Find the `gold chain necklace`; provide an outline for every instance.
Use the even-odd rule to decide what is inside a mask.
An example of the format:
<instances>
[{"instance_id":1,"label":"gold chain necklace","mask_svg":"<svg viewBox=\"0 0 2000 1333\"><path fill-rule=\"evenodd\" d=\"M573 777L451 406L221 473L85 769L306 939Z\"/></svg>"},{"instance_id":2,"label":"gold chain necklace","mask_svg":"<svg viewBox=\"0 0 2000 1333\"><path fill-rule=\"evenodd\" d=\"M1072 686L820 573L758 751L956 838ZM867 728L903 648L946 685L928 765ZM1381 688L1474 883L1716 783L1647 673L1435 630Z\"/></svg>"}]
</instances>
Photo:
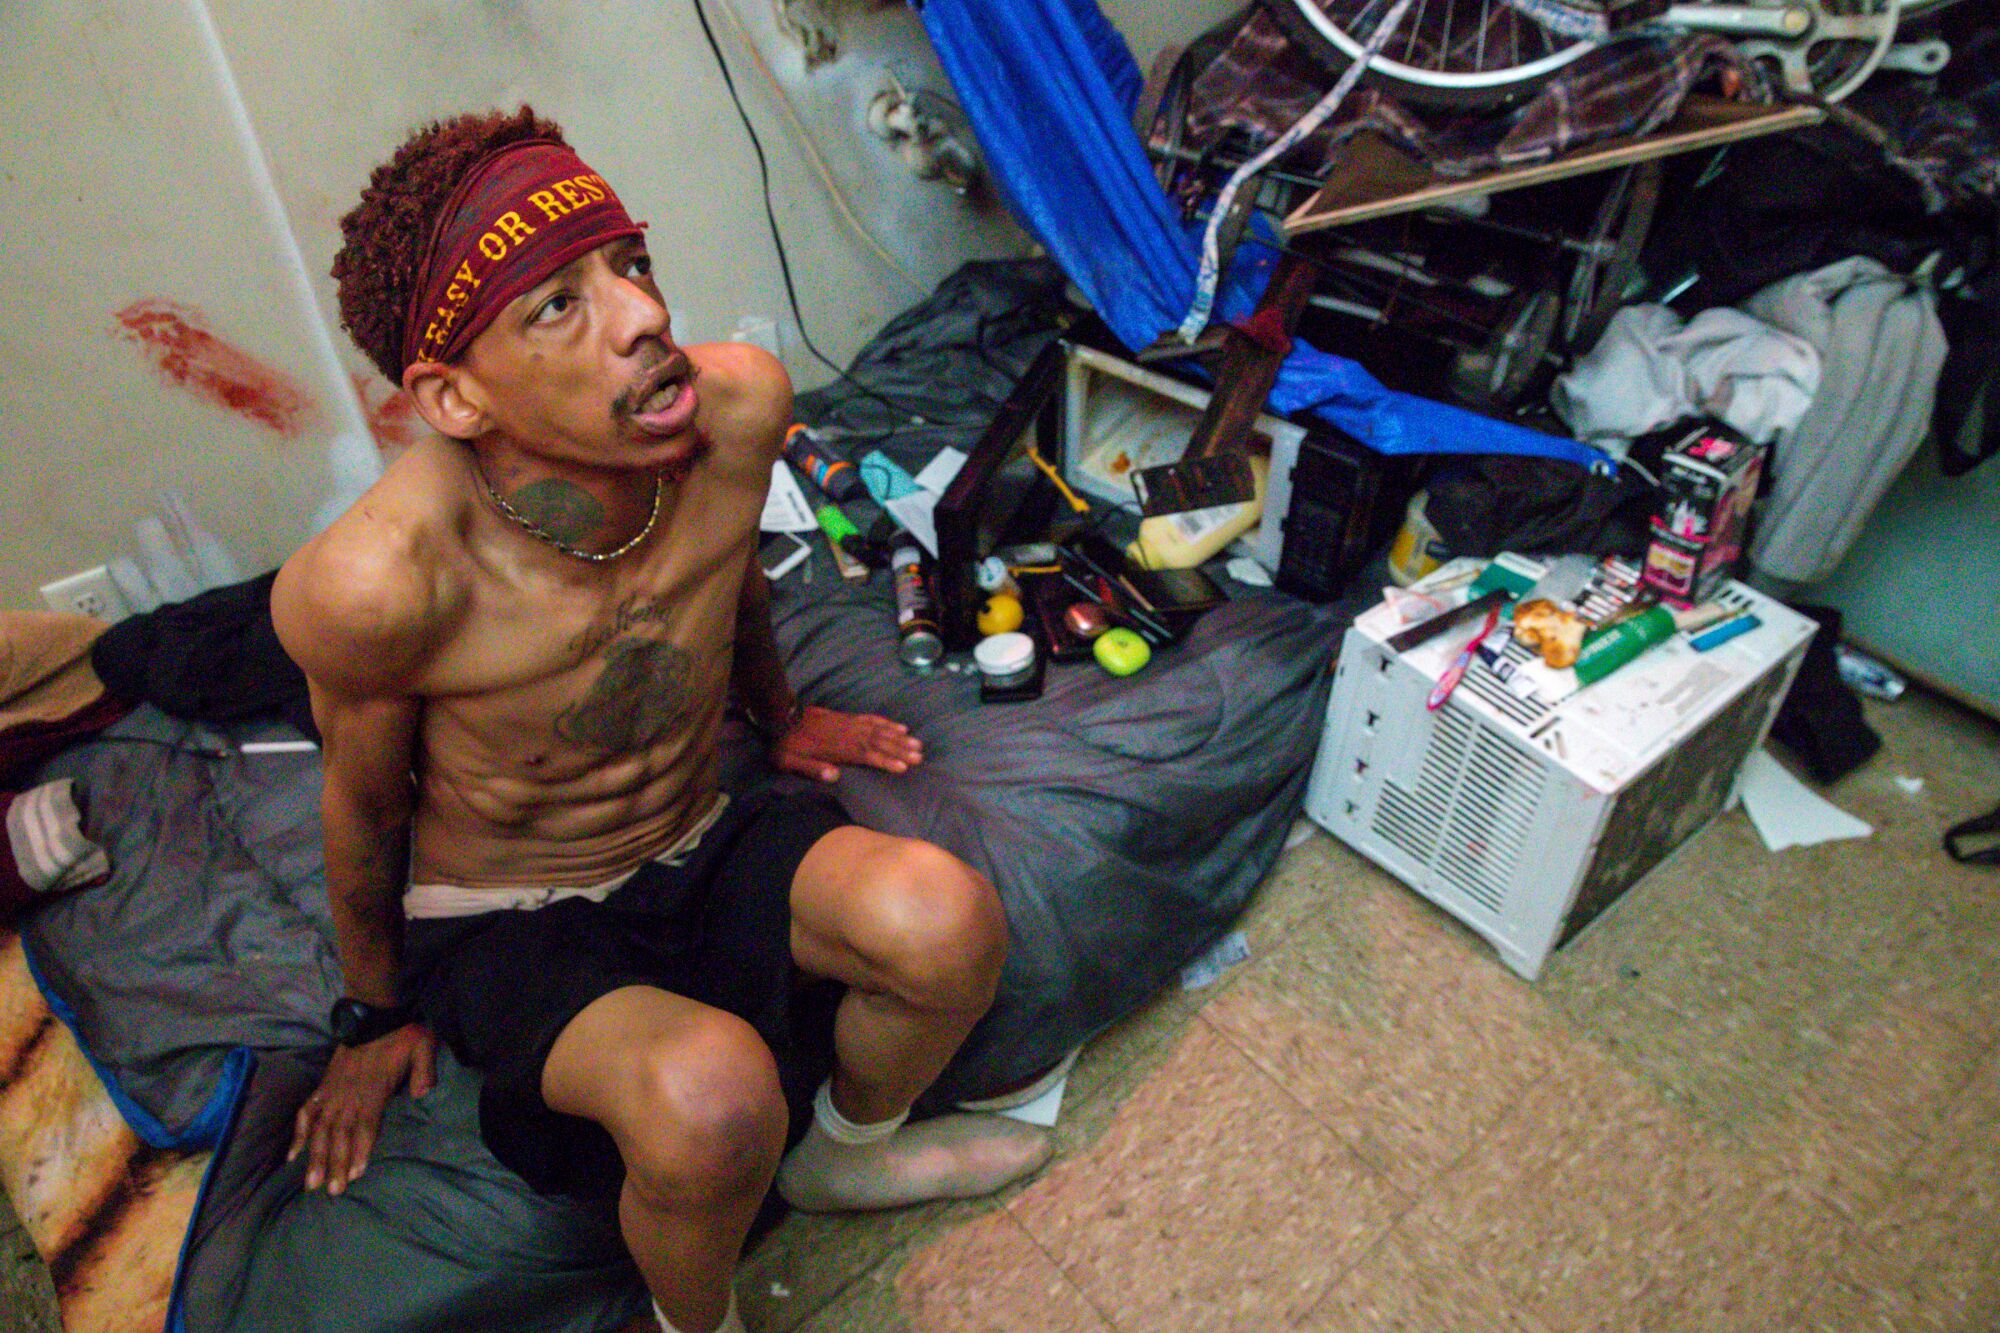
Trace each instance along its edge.
<instances>
[{"instance_id":1,"label":"gold chain necklace","mask_svg":"<svg viewBox=\"0 0 2000 1333\"><path fill-rule=\"evenodd\" d=\"M609 562L629 553L643 542L655 527L661 508L665 482L660 474L655 473L655 489L648 519L639 532L615 549L602 553L594 553L571 546L532 519L518 511L494 488L484 472L483 465L475 458L475 469L489 497L502 514L538 540L571 557L591 563Z\"/></svg>"}]
</instances>

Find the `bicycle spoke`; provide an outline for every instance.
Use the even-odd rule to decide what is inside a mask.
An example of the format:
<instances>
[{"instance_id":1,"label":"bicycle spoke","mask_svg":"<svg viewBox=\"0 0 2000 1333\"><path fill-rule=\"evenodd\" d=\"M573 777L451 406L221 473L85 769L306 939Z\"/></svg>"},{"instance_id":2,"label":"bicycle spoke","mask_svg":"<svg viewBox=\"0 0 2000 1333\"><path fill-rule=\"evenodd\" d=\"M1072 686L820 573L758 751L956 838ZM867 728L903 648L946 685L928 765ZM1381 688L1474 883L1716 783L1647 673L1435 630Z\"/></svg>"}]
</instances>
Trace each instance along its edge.
<instances>
[{"instance_id":1,"label":"bicycle spoke","mask_svg":"<svg viewBox=\"0 0 2000 1333\"><path fill-rule=\"evenodd\" d=\"M1545 17L1551 4L1567 14L1567 6L1591 7L1593 0L1524 0L1525 9L1512 0L1417 0L1406 13L1406 20L1373 60L1372 81L1399 90L1416 89L1416 100L1472 104L1506 97L1511 89L1530 86L1590 50L1591 41L1566 27L1551 32ZM1384 0L1274 0L1279 21L1334 69L1358 59L1384 21Z\"/></svg>"},{"instance_id":2,"label":"bicycle spoke","mask_svg":"<svg viewBox=\"0 0 2000 1333\"><path fill-rule=\"evenodd\" d=\"M1429 0L1420 0L1414 19L1407 22L1407 39L1405 45L1405 61L1410 62L1414 57L1417 38L1422 29L1423 19L1428 8Z\"/></svg>"}]
</instances>

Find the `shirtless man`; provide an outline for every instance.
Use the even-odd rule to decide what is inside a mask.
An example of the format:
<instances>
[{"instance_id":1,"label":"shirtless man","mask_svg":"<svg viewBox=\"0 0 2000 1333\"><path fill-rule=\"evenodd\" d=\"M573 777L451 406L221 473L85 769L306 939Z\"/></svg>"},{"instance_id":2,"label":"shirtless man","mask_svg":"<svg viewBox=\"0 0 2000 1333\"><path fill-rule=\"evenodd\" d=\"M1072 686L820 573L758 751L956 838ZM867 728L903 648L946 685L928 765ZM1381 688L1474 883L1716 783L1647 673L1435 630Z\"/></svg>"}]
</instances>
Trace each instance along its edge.
<instances>
[{"instance_id":1,"label":"shirtless man","mask_svg":"<svg viewBox=\"0 0 2000 1333\"><path fill-rule=\"evenodd\" d=\"M740 1330L729 1281L751 1221L771 1183L803 1209L874 1208L986 1192L1041 1165L1050 1149L1044 1132L992 1116L955 1115L906 1126L902 1119L992 1000L1005 950L1006 923L991 884L939 848L854 827L826 796L727 800L716 793L717 733L731 688L768 737L778 767L829 781L849 762L900 772L921 761L921 745L898 723L799 705L781 670L756 553L761 504L791 411L788 381L777 361L745 345L676 346L642 237L610 187L527 108L430 125L373 174L335 265L344 324L438 434L398 458L353 508L285 564L272 595L278 633L307 674L324 743L325 868L346 992L333 1014L338 1044L322 1084L299 1113L292 1154L307 1154L306 1185L339 1193L363 1170L388 1097L430 1087L434 1033L483 1075L481 1131L497 1158L543 1192L615 1194L623 1235L668 1331ZM811 1128L789 1154L782 1077L793 1054L786 1013L796 971L841 982L832 1076L818 1088Z\"/></svg>"}]
</instances>

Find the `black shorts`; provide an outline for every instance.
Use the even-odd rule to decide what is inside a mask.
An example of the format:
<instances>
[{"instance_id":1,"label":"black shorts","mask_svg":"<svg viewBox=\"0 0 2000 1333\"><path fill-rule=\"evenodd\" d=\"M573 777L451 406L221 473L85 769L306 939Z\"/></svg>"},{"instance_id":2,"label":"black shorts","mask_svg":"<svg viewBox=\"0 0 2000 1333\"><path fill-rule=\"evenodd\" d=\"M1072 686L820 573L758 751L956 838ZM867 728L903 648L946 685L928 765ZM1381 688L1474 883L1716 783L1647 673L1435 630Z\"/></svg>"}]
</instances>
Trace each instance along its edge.
<instances>
[{"instance_id":1,"label":"black shorts","mask_svg":"<svg viewBox=\"0 0 2000 1333\"><path fill-rule=\"evenodd\" d=\"M797 1132L805 1125L813 1092L831 1070L831 1022L840 987L799 974L791 956L789 890L798 865L821 836L850 822L836 802L822 794L767 791L734 799L681 865L647 864L602 903L571 897L537 909L405 922L404 993L457 1059L485 1075L480 1105L482 1136L495 1157L539 1192L590 1198L616 1197L625 1175L611 1135L594 1121L553 1111L540 1094L543 1067L559 1034L580 1011L605 994L630 985L650 985L722 1009L752 1024L775 1055Z\"/></svg>"}]
</instances>

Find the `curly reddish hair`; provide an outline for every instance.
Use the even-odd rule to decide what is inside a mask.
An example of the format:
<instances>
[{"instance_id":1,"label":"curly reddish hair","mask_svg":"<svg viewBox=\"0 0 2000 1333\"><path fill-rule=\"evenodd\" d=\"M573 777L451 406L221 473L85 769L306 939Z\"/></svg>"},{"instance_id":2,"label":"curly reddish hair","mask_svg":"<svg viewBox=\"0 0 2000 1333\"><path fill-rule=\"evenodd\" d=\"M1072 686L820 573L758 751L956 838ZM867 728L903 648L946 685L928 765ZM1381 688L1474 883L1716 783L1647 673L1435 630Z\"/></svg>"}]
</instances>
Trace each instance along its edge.
<instances>
[{"instance_id":1,"label":"curly reddish hair","mask_svg":"<svg viewBox=\"0 0 2000 1333\"><path fill-rule=\"evenodd\" d=\"M375 168L358 204L339 221L345 242L332 264L342 325L363 352L394 385L402 383L402 335L420 264L439 210L467 172L491 151L522 140L547 139L566 144L561 128L523 104L514 112L472 113L433 123L413 134L387 162Z\"/></svg>"}]
</instances>

